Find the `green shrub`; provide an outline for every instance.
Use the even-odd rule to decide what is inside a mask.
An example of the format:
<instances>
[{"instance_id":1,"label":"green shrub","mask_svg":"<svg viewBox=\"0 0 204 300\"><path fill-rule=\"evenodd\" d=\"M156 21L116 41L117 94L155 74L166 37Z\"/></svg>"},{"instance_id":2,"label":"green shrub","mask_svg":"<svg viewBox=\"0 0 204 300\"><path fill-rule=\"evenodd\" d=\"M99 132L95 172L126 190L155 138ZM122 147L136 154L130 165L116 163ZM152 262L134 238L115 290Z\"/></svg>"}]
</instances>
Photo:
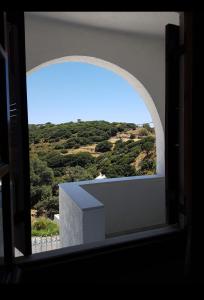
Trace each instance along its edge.
<instances>
[{"instance_id":1,"label":"green shrub","mask_svg":"<svg viewBox=\"0 0 204 300\"><path fill-rule=\"evenodd\" d=\"M112 143L111 143L108 141L103 141L99 143L98 143L95 148L95 151L98 152L105 152L110 151L112 147Z\"/></svg>"},{"instance_id":2,"label":"green shrub","mask_svg":"<svg viewBox=\"0 0 204 300\"><path fill-rule=\"evenodd\" d=\"M94 170L91 171L91 169L86 169L85 168L78 165L74 167L68 167L66 168L66 172L67 176L65 177L66 181L70 182L86 180L94 179L94 177L92 171L94 172ZM91 168L91 166L89 167Z\"/></svg>"},{"instance_id":3,"label":"green shrub","mask_svg":"<svg viewBox=\"0 0 204 300\"><path fill-rule=\"evenodd\" d=\"M152 142L147 142L149 141L145 142L142 146L142 150L144 150L145 151L148 156L151 150L152 151L154 147L154 143Z\"/></svg>"},{"instance_id":4,"label":"green shrub","mask_svg":"<svg viewBox=\"0 0 204 300\"><path fill-rule=\"evenodd\" d=\"M67 150L66 149L62 149L61 152L62 154L66 154L67 152Z\"/></svg>"},{"instance_id":5,"label":"green shrub","mask_svg":"<svg viewBox=\"0 0 204 300\"><path fill-rule=\"evenodd\" d=\"M58 224L50 219L44 217L40 217L40 218L35 219L32 224L32 236L43 236L58 235L59 233L59 228Z\"/></svg>"},{"instance_id":6,"label":"green shrub","mask_svg":"<svg viewBox=\"0 0 204 300\"><path fill-rule=\"evenodd\" d=\"M145 128L140 128L138 134L139 137L146 136L148 136L149 133L147 129Z\"/></svg>"},{"instance_id":7,"label":"green shrub","mask_svg":"<svg viewBox=\"0 0 204 300\"><path fill-rule=\"evenodd\" d=\"M59 150L60 149L64 149L64 146L61 144L56 144L54 148L55 149Z\"/></svg>"},{"instance_id":8,"label":"green shrub","mask_svg":"<svg viewBox=\"0 0 204 300\"><path fill-rule=\"evenodd\" d=\"M57 196L53 196L48 199L43 199L45 200L39 201L36 203L34 207L37 211L38 216L39 216L45 211L48 218L54 218L54 214L59 213L59 200Z\"/></svg>"},{"instance_id":9,"label":"green shrub","mask_svg":"<svg viewBox=\"0 0 204 300\"><path fill-rule=\"evenodd\" d=\"M154 171L156 169L156 165L155 160L151 159L145 159L147 160L143 160L141 163L141 171L152 170Z\"/></svg>"},{"instance_id":10,"label":"green shrub","mask_svg":"<svg viewBox=\"0 0 204 300\"><path fill-rule=\"evenodd\" d=\"M68 166L72 167L79 166L86 168L85 167L90 165L94 163L95 161L94 157L89 153L87 152L79 152L81 153L71 154L67 155L63 157L64 162L64 166Z\"/></svg>"}]
</instances>

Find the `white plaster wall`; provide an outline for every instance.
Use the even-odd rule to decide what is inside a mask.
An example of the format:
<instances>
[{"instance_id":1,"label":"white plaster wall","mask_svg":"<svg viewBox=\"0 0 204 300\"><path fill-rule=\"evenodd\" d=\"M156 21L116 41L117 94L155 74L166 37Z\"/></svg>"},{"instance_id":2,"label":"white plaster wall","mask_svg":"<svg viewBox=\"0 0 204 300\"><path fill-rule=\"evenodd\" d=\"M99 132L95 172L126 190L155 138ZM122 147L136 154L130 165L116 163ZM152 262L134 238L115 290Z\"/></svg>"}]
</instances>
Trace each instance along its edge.
<instances>
[{"instance_id":1,"label":"white plaster wall","mask_svg":"<svg viewBox=\"0 0 204 300\"><path fill-rule=\"evenodd\" d=\"M164 77L165 67L164 61L165 47L164 38L156 36L144 35L128 34L105 30L71 25L67 23L29 15L25 13L26 56L27 71L28 71L48 61L62 57L71 55L89 56L99 58L117 65L130 73L138 79L144 86L153 98L161 119L162 123L164 127L164 100L165 92L164 85L165 75Z\"/></svg>"},{"instance_id":2,"label":"white plaster wall","mask_svg":"<svg viewBox=\"0 0 204 300\"><path fill-rule=\"evenodd\" d=\"M60 223L60 237L61 245L62 247L75 245L84 243L83 242L83 216L82 211L71 198L68 194L64 192L64 190L59 187L59 201Z\"/></svg>"},{"instance_id":3,"label":"white plaster wall","mask_svg":"<svg viewBox=\"0 0 204 300\"><path fill-rule=\"evenodd\" d=\"M166 224L165 190L164 187L164 178L160 176L140 176L136 177L84 181L72 183L64 183L59 185L59 203L60 225L60 234L63 247L69 246L102 240L106 237L118 236L136 232L137 230Z\"/></svg>"},{"instance_id":4,"label":"white plaster wall","mask_svg":"<svg viewBox=\"0 0 204 300\"><path fill-rule=\"evenodd\" d=\"M158 160L157 165L157 173L163 176L165 171L164 164L164 137L165 115L165 42L163 37L142 34L129 34L120 32L70 24L69 23L31 15L28 12L25 16L26 57L27 71L32 70L40 65L53 60L69 56L80 56L96 58L109 62L117 66L126 71L137 79L143 85L136 84L139 88L138 92L148 104L148 108L152 116L156 129L156 140ZM146 88L146 92L142 87ZM149 100L151 97L153 101Z\"/></svg>"},{"instance_id":5,"label":"white plaster wall","mask_svg":"<svg viewBox=\"0 0 204 300\"><path fill-rule=\"evenodd\" d=\"M105 221L104 208L103 204L98 201L93 196L88 193L77 184L73 183L64 183L59 185L59 204L60 226L60 234L61 246L64 247L99 241L105 239Z\"/></svg>"},{"instance_id":6,"label":"white plaster wall","mask_svg":"<svg viewBox=\"0 0 204 300\"><path fill-rule=\"evenodd\" d=\"M104 205L105 213L105 230L107 235L116 234L124 234L138 229L160 225L164 225L166 222L166 216L164 178L157 176L148 176L145 178L138 176L140 177L134 177L114 179L106 179L99 182L93 181L81 182L80 186L93 196Z\"/></svg>"}]
</instances>

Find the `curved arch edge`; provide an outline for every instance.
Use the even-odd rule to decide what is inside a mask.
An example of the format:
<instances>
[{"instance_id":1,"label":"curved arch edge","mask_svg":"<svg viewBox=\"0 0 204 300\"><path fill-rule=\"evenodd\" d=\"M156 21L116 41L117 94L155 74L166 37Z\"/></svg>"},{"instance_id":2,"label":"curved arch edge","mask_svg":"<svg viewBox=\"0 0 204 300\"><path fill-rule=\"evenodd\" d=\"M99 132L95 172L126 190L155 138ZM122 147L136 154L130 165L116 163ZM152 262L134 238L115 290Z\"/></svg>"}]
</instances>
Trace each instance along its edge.
<instances>
[{"instance_id":1,"label":"curved arch edge","mask_svg":"<svg viewBox=\"0 0 204 300\"><path fill-rule=\"evenodd\" d=\"M49 65L53 64L71 62L77 62L93 64L94 65L105 68L115 73L125 79L137 92L143 100L149 111L153 121L155 127L156 143L156 150L157 160L156 169L157 175L165 176L165 161L164 152L165 154L164 132L160 117L156 108L154 101L149 93L142 83L135 77L127 71L117 65L99 58L92 57L86 56L71 56L67 56L59 58L54 59L50 61L43 63L35 67L28 71L27 72L27 76L34 72L43 67L49 66Z\"/></svg>"}]
</instances>

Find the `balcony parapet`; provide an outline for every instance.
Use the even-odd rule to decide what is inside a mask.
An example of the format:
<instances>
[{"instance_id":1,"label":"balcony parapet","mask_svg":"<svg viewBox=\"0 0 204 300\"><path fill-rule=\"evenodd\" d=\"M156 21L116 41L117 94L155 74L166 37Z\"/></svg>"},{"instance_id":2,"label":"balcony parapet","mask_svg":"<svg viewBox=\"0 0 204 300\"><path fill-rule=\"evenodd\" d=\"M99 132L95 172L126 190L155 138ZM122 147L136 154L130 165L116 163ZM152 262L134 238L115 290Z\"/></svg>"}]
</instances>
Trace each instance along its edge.
<instances>
[{"instance_id":1,"label":"balcony parapet","mask_svg":"<svg viewBox=\"0 0 204 300\"><path fill-rule=\"evenodd\" d=\"M62 246L69 246L102 240L106 238L137 232L138 230L166 224L165 189L165 177L158 175L144 176L104 179L83 181L71 183L64 183L59 185L59 201L60 227Z\"/></svg>"},{"instance_id":2,"label":"balcony parapet","mask_svg":"<svg viewBox=\"0 0 204 300\"><path fill-rule=\"evenodd\" d=\"M64 247L94 242L105 239L105 222L104 205L100 202L94 197L83 189L78 183L64 183L59 185L59 193L60 229L60 235L61 243L62 247Z\"/></svg>"}]
</instances>

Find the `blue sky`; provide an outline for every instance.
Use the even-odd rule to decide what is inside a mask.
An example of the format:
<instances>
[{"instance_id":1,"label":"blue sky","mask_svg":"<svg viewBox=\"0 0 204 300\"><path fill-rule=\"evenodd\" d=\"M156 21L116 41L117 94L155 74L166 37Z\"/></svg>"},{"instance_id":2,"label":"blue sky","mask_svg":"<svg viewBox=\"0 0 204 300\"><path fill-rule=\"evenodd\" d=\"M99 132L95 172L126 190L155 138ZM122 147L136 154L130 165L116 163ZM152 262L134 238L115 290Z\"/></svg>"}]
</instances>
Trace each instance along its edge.
<instances>
[{"instance_id":1,"label":"blue sky","mask_svg":"<svg viewBox=\"0 0 204 300\"><path fill-rule=\"evenodd\" d=\"M40 69L27 76L28 113L29 124L37 124L51 122L55 124L68 122L71 121L76 122L78 118L83 121L92 120L105 120L111 122L117 121L134 123L139 124L152 121L151 117L143 101L137 93L129 83L121 77L110 71L101 67L85 63L73 62L54 64Z\"/></svg>"}]
</instances>

